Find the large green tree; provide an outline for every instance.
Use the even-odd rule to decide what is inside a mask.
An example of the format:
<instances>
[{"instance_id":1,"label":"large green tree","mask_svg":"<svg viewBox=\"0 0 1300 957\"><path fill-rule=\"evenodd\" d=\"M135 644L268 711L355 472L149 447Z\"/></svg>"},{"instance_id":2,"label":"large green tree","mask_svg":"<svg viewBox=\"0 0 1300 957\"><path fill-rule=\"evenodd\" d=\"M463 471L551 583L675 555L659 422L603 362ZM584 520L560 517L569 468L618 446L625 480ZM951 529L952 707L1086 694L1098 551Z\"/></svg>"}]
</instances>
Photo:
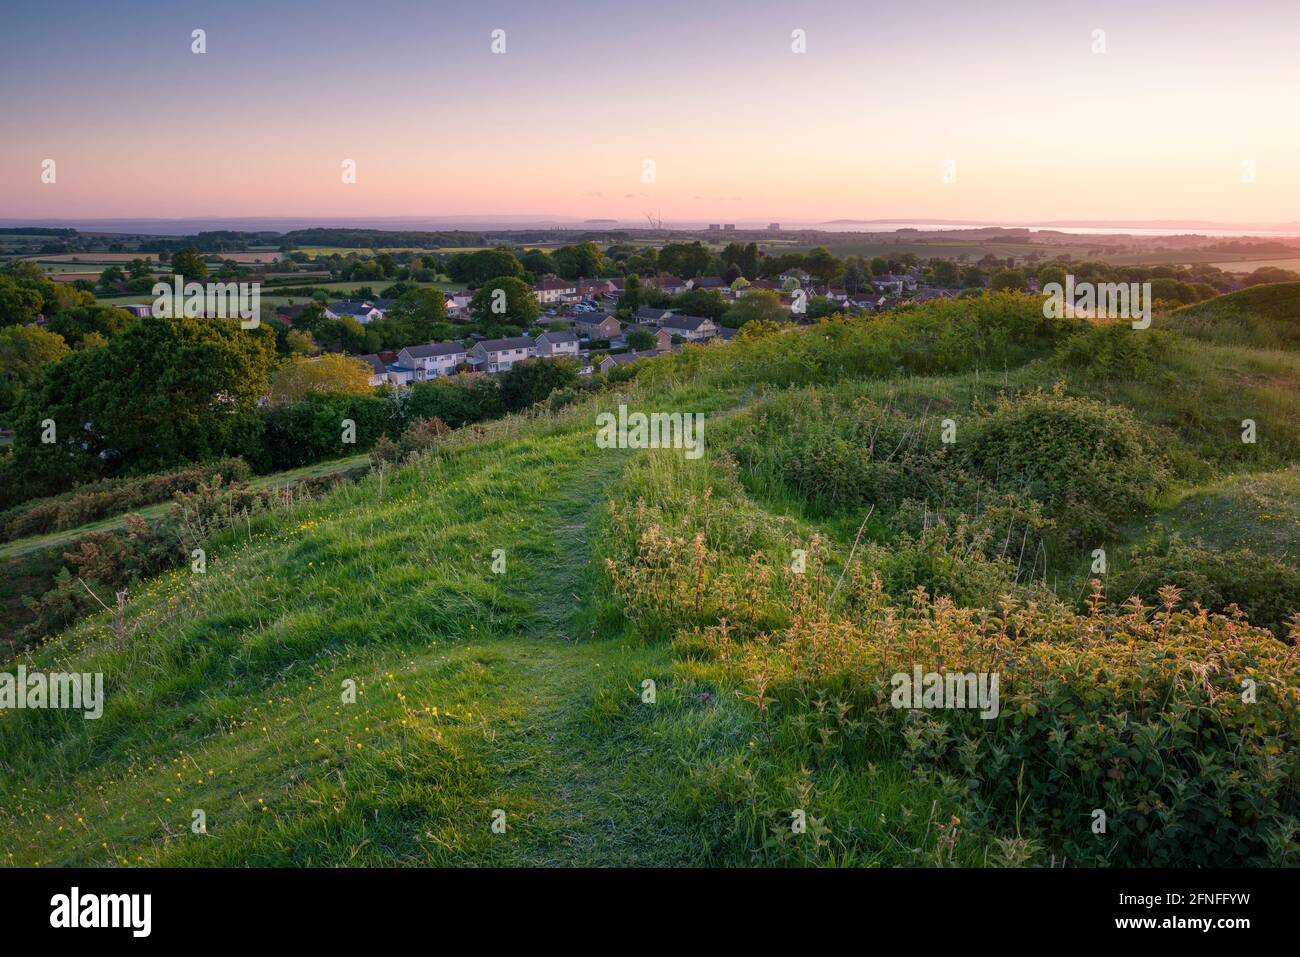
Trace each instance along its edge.
<instances>
[{"instance_id":1,"label":"large green tree","mask_svg":"<svg viewBox=\"0 0 1300 957\"><path fill-rule=\"evenodd\" d=\"M480 323L486 333L499 330L504 326L526 327L535 322L540 314L540 308L531 288L519 279L503 276L486 281L470 301L469 310L473 319Z\"/></svg>"},{"instance_id":2,"label":"large green tree","mask_svg":"<svg viewBox=\"0 0 1300 957\"><path fill-rule=\"evenodd\" d=\"M174 272L188 280L201 280L206 278L208 274L207 265L198 249L193 247L188 247L176 251L171 258L171 264Z\"/></svg>"},{"instance_id":3,"label":"large green tree","mask_svg":"<svg viewBox=\"0 0 1300 957\"><path fill-rule=\"evenodd\" d=\"M448 320L445 295L440 289L427 287L410 290L402 294L384 317L392 322L403 346L429 341Z\"/></svg>"},{"instance_id":4,"label":"large green tree","mask_svg":"<svg viewBox=\"0 0 1300 957\"><path fill-rule=\"evenodd\" d=\"M266 395L275 352L275 332L266 328L240 330L237 319L143 318L101 348L72 353L59 362L21 399L15 412L14 459L22 472L48 478L52 484L73 477L107 471L145 472L228 453L237 445L238 433L259 399ZM53 420L55 442L42 442L49 432L46 420Z\"/></svg>"}]
</instances>

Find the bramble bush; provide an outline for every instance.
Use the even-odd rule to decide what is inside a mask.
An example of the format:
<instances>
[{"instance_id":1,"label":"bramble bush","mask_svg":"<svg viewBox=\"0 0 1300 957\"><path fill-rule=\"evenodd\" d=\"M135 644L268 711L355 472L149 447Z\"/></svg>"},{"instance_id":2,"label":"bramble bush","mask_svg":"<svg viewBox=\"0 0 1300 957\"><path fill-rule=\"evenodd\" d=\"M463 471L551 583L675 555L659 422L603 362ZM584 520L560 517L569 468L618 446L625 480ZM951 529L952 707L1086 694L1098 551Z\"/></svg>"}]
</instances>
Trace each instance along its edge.
<instances>
[{"instance_id":1,"label":"bramble bush","mask_svg":"<svg viewBox=\"0 0 1300 957\"><path fill-rule=\"evenodd\" d=\"M1176 534L1138 545L1127 551L1113 565L1107 577L1109 591L1113 598L1141 595L1149 597L1159 584L1174 584L1180 587L1184 601L1197 604L1214 611L1224 611L1235 603L1253 624L1270 629L1280 639L1288 634L1290 617L1300 606L1300 568L1279 558L1246 548L1214 549L1197 539L1185 539Z\"/></svg>"},{"instance_id":2,"label":"bramble bush","mask_svg":"<svg viewBox=\"0 0 1300 957\"><path fill-rule=\"evenodd\" d=\"M1001 396L991 414L975 420L972 437L961 445L972 468L1003 490L1020 492L1043 504L1045 514L1056 521L1062 539L1074 546L1102 543L1115 533L1119 522L1152 506L1171 480L1163 455L1147 429L1127 409L1065 394L1058 389L1050 393L1039 391L1017 396Z\"/></svg>"},{"instance_id":3,"label":"bramble bush","mask_svg":"<svg viewBox=\"0 0 1300 957\"><path fill-rule=\"evenodd\" d=\"M140 506L170 500L177 491L189 491L218 475L232 481L246 480L252 471L242 459L226 458L215 461L144 476L102 480L87 484L61 495L29 501L0 513L0 541L8 541L28 536L69 529Z\"/></svg>"}]
</instances>

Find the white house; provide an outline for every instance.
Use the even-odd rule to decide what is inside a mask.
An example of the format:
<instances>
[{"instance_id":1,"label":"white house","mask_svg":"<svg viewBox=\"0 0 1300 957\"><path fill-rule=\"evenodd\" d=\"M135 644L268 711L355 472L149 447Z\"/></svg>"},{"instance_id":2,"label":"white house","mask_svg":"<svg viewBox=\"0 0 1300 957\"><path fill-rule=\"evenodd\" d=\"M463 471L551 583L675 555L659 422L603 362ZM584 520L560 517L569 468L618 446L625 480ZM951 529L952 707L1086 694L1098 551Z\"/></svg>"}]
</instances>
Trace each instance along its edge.
<instances>
[{"instance_id":1,"label":"white house","mask_svg":"<svg viewBox=\"0 0 1300 957\"><path fill-rule=\"evenodd\" d=\"M573 281L556 278L545 278L533 286L534 295L540 304L551 304L561 302L577 295L577 287Z\"/></svg>"},{"instance_id":2,"label":"white house","mask_svg":"<svg viewBox=\"0 0 1300 957\"><path fill-rule=\"evenodd\" d=\"M534 342L535 355L539 357L577 357L579 348L579 337L573 330L556 331L545 332L539 335Z\"/></svg>"},{"instance_id":3,"label":"white house","mask_svg":"<svg viewBox=\"0 0 1300 957\"><path fill-rule=\"evenodd\" d=\"M660 328L669 332L672 336L676 336L688 341L701 341L709 339L718 334L718 325L706 317L699 317L671 315L664 318L660 324Z\"/></svg>"},{"instance_id":4,"label":"white house","mask_svg":"<svg viewBox=\"0 0 1300 957\"><path fill-rule=\"evenodd\" d=\"M325 317L334 319L353 318L363 325L384 316L384 311L370 302L337 301L328 304L324 311Z\"/></svg>"},{"instance_id":5,"label":"white house","mask_svg":"<svg viewBox=\"0 0 1300 957\"><path fill-rule=\"evenodd\" d=\"M453 374L457 366L467 362L469 353L464 345L458 342L446 342L404 347L398 354L398 365L412 370L415 382Z\"/></svg>"},{"instance_id":6,"label":"white house","mask_svg":"<svg viewBox=\"0 0 1300 957\"><path fill-rule=\"evenodd\" d=\"M511 368L513 364L535 355L535 347L533 339L527 336L520 336L500 339L480 341L473 346L470 354L481 363L486 372L503 372Z\"/></svg>"}]
</instances>

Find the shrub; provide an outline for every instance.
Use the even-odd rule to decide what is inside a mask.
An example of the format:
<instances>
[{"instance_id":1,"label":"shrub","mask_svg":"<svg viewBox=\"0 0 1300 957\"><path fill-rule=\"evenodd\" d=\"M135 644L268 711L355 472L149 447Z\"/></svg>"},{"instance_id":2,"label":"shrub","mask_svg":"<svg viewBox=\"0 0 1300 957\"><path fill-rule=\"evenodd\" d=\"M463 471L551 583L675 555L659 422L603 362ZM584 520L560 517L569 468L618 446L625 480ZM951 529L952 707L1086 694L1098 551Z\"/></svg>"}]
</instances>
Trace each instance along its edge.
<instances>
[{"instance_id":1,"label":"shrub","mask_svg":"<svg viewBox=\"0 0 1300 957\"><path fill-rule=\"evenodd\" d=\"M1070 863L1169 866L1295 863L1300 855L1300 782L1294 752L1300 721L1300 661L1293 650L1240 616L1184 608L1176 588L1164 587L1156 610L1136 602L1108 611L1098 582L1082 615L1056 602L1002 598L991 607L963 609L918 587L905 605L890 599L878 574L856 559L841 576L827 572L823 541L813 539L802 575L771 554L730 548L715 528L721 510L740 511L739 503L666 490L658 504L617 508L612 553L605 559L611 585L635 631L649 638L673 635L676 655L711 664L752 707L767 748L786 754L815 777L837 768L867 774L878 760L901 759L918 780L960 786L967 826L1010 835ZM999 714L990 721L966 708L919 710L893 707L891 678L918 665L925 672L997 673ZM839 835L829 834L838 859L866 853L851 826ZM1096 808L1107 813L1106 833L1092 831ZM961 841L955 818L948 841Z\"/></svg>"},{"instance_id":2,"label":"shrub","mask_svg":"<svg viewBox=\"0 0 1300 957\"><path fill-rule=\"evenodd\" d=\"M972 468L1003 490L1019 491L1043 503L1047 515L1055 519L1066 542L1072 545L1099 543L1115 533L1119 521L1152 505L1169 480L1168 467L1142 424L1125 408L1067 395L1059 391L1000 398L994 411L976 422L965 451Z\"/></svg>"},{"instance_id":3,"label":"shrub","mask_svg":"<svg viewBox=\"0 0 1300 957\"><path fill-rule=\"evenodd\" d=\"M1185 602L1198 604L1212 611L1226 611L1230 605L1238 606L1252 623L1269 629L1280 638L1287 635L1289 618L1300 608L1300 568L1283 560L1245 548L1215 549L1198 540L1184 540L1177 534L1138 545L1116 560L1107 580L1112 598L1121 599L1134 595L1151 597L1161 585L1177 585Z\"/></svg>"},{"instance_id":4,"label":"shrub","mask_svg":"<svg viewBox=\"0 0 1300 957\"><path fill-rule=\"evenodd\" d=\"M240 481L249 478L250 469L242 459L225 458L217 461L139 477L100 480L60 495L27 502L0 513L0 540L9 540L72 528L148 504L167 501L178 491L189 491L219 475L231 481Z\"/></svg>"},{"instance_id":5,"label":"shrub","mask_svg":"<svg viewBox=\"0 0 1300 957\"><path fill-rule=\"evenodd\" d=\"M1057 360L1066 367L1100 379L1147 380L1165 367L1167 357L1181 346L1178 337L1154 329L1134 330L1128 322L1090 324L1057 346Z\"/></svg>"}]
</instances>

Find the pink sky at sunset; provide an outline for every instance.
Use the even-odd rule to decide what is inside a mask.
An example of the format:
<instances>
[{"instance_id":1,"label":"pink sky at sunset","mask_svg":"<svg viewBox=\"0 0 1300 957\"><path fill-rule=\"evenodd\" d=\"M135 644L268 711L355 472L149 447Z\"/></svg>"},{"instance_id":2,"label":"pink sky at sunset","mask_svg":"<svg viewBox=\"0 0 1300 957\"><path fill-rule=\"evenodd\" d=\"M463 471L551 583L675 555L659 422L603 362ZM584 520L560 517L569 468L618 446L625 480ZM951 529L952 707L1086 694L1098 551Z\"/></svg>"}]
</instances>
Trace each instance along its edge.
<instances>
[{"instance_id":1,"label":"pink sky at sunset","mask_svg":"<svg viewBox=\"0 0 1300 957\"><path fill-rule=\"evenodd\" d=\"M1200 219L1237 222L1300 220L1300 128L1294 121L1300 6L1277 2L1222 3L1086 4L1056 11L1030 2L981 11L968 4L930 2L882 12L851 3L698 5L669 2L646 6L498 4L487 9L433 12L428 4L229 4L217 11L160 4L126 18L87 3L75 22L103 37L94 55L74 54L56 36L70 21L34 16L1 40L0 217L353 216L499 214L718 220L922 217L1030 222L1063 219ZM208 53L192 54L190 33L205 28ZM507 54L492 54L490 33L506 29ZM57 183L41 183L41 162L57 161ZM790 51L794 29L807 31L807 54ZM1093 29L1106 29L1106 53L1091 52ZM340 181L345 158L357 163L357 183ZM1242 182L1242 161L1255 162L1256 182ZM656 182L641 182L645 159L655 162ZM955 162L956 181L942 182L943 161Z\"/></svg>"}]
</instances>

